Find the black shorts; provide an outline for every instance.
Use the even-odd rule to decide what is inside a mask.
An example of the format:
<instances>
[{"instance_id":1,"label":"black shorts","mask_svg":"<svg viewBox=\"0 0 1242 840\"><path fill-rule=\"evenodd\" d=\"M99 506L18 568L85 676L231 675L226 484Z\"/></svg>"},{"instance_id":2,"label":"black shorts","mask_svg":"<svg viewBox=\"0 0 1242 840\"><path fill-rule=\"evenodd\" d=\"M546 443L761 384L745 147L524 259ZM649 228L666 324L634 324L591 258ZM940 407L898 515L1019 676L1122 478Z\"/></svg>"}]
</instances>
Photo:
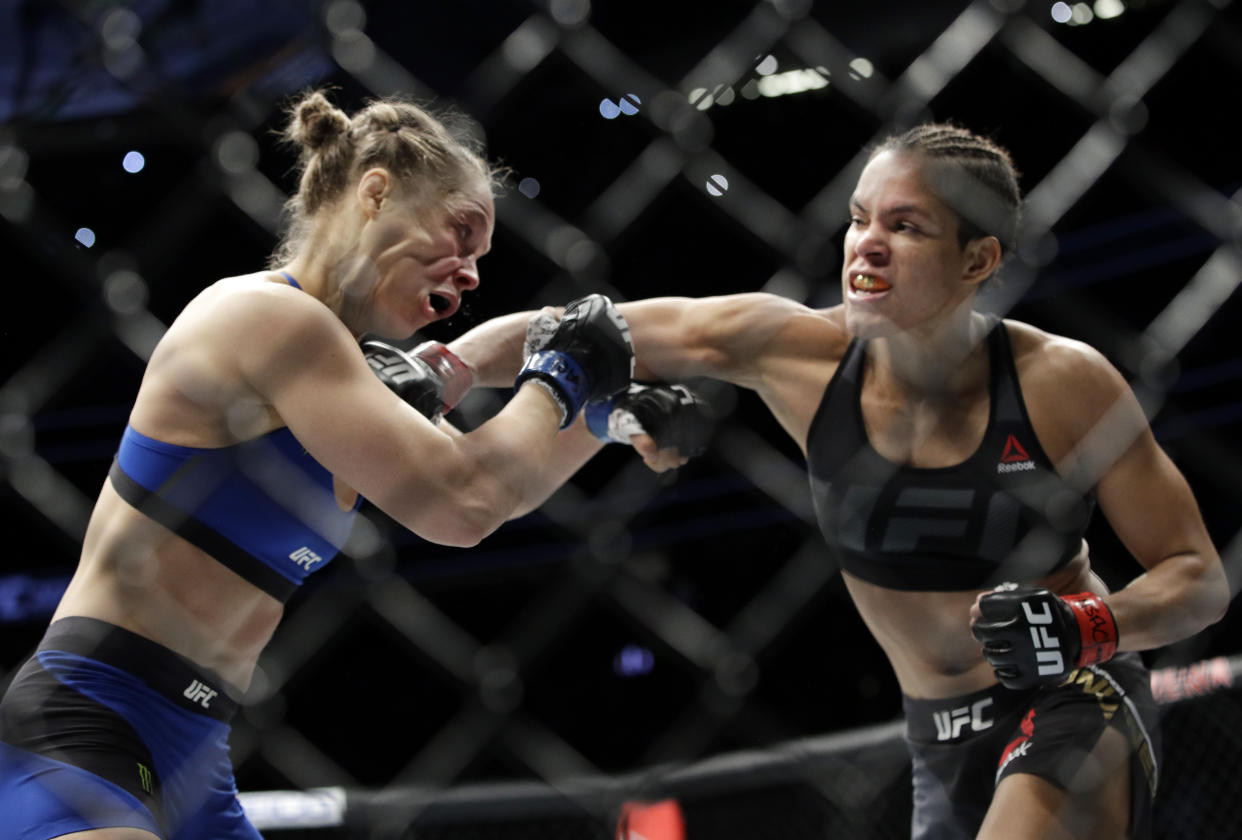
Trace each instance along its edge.
<instances>
[{"instance_id":1,"label":"black shorts","mask_svg":"<svg viewBox=\"0 0 1242 840\"><path fill-rule=\"evenodd\" d=\"M1124 654L1102 665L1078 669L1059 685L1014 692L999 685L961 697L932 700L904 699L908 746L912 757L914 798L912 837L916 840L955 840L975 837L989 806L996 785L1011 773L1031 773L1069 791L1084 759L1108 727L1120 730L1130 743L1131 833L1132 838L1148 838L1151 831L1151 803L1157 787L1160 749L1157 709L1150 691L1150 674L1136 654Z\"/></svg>"},{"instance_id":2,"label":"black shorts","mask_svg":"<svg viewBox=\"0 0 1242 840\"><path fill-rule=\"evenodd\" d=\"M236 694L216 676L150 640L92 618L73 617L53 622L34 656L21 668L0 703L0 807L6 837L41 840L91 828L136 827L171 840L261 840L247 820L238 801L228 754L229 719L237 708Z\"/></svg>"}]
</instances>

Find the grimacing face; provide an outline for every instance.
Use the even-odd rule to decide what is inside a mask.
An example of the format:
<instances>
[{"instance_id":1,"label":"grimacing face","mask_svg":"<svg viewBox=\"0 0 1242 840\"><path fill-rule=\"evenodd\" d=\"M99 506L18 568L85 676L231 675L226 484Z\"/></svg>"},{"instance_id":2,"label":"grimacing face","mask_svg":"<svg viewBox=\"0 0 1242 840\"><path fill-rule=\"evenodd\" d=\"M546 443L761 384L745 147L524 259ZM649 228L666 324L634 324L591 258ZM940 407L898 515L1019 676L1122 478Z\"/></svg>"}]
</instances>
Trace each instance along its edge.
<instances>
[{"instance_id":1,"label":"grimacing face","mask_svg":"<svg viewBox=\"0 0 1242 840\"><path fill-rule=\"evenodd\" d=\"M877 154L863 169L850 202L850 223L844 239L842 287L847 329L854 336L873 339L933 326L949 316L972 294L978 283L968 281L971 247L963 248L958 241L958 219L954 211L929 188L926 176L927 159L918 154L886 149Z\"/></svg>"},{"instance_id":2,"label":"grimacing face","mask_svg":"<svg viewBox=\"0 0 1242 840\"><path fill-rule=\"evenodd\" d=\"M466 192L427 202L395 199L376 222L377 228L372 239L376 247L371 254L377 273L371 309L373 322L369 331L392 338L404 338L430 323L452 316L460 308L462 295L480 285L478 260L490 250L495 214L491 193L484 184Z\"/></svg>"}]
</instances>

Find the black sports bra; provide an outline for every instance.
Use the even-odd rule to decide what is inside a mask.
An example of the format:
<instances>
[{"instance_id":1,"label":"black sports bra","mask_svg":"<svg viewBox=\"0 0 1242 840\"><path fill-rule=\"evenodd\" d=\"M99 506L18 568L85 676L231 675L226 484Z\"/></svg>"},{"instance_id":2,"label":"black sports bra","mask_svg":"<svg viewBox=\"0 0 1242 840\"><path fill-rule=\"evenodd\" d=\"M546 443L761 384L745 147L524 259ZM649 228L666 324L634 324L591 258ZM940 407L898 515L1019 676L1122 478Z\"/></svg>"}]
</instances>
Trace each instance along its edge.
<instances>
[{"instance_id":1,"label":"black sports bra","mask_svg":"<svg viewBox=\"0 0 1242 840\"><path fill-rule=\"evenodd\" d=\"M990 410L986 432L978 449L961 464L943 468L917 468L887 460L872 447L866 434L860 399L866 342L854 339L827 387L808 434L808 466L817 519L824 536L846 572L877 585L898 590L949 591L983 589L1004 581L1032 581L1066 565L1077 553L1095 501L1067 484L1056 472L1035 435L1022 400L1007 329L996 319L987 337L990 355Z\"/></svg>"}]
</instances>

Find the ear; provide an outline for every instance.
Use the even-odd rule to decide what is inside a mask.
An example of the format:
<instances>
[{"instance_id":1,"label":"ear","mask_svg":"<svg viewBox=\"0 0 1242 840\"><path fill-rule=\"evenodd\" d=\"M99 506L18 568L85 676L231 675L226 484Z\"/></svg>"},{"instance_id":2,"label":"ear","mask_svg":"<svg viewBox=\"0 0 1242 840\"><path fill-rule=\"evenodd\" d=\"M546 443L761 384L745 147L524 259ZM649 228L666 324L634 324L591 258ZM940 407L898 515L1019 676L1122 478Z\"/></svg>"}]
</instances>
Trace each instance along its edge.
<instances>
[{"instance_id":1,"label":"ear","mask_svg":"<svg viewBox=\"0 0 1242 840\"><path fill-rule=\"evenodd\" d=\"M359 180L356 191L356 197L363 212L369 220L376 218L385 200L390 196L392 188L392 180L390 174L384 168L373 168L364 173Z\"/></svg>"},{"instance_id":2,"label":"ear","mask_svg":"<svg viewBox=\"0 0 1242 840\"><path fill-rule=\"evenodd\" d=\"M965 261L962 277L963 281L972 285L979 285L994 273L999 267L1003 257L1003 249L997 237L993 236L985 236L968 241L964 250Z\"/></svg>"}]
</instances>

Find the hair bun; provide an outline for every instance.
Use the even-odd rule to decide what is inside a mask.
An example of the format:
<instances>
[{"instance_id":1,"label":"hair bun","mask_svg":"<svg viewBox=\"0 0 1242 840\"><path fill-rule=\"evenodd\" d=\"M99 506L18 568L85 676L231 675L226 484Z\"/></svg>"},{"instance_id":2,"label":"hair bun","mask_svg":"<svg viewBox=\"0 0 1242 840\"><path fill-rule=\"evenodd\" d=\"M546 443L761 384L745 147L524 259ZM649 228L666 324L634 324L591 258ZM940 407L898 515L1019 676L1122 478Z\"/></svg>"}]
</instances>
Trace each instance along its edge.
<instances>
[{"instance_id":1,"label":"hair bun","mask_svg":"<svg viewBox=\"0 0 1242 840\"><path fill-rule=\"evenodd\" d=\"M346 114L331 104L321 92L316 91L309 94L295 104L292 110L292 118L286 133L289 139L311 151L315 151L336 141L350 129L350 121Z\"/></svg>"}]
</instances>

